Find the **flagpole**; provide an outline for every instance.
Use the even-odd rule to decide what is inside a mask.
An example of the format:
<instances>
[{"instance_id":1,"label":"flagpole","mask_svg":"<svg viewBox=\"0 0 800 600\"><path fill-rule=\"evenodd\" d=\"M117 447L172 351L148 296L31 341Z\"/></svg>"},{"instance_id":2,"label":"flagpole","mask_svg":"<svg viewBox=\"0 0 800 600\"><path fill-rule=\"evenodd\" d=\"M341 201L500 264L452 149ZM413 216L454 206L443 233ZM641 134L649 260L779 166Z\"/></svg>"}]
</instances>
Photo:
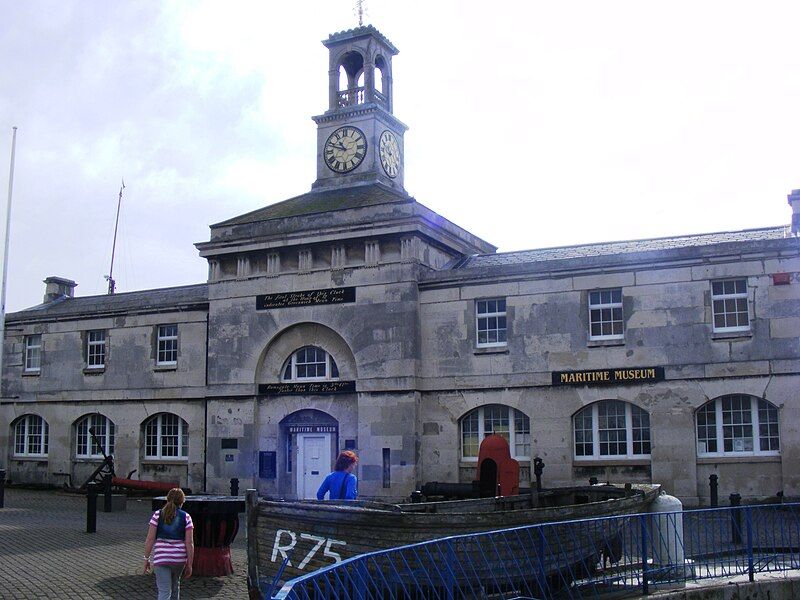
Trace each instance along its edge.
<instances>
[{"instance_id":1,"label":"flagpole","mask_svg":"<svg viewBox=\"0 0 800 600\"><path fill-rule=\"evenodd\" d=\"M0 381L2 380L3 368L3 349L5 337L5 325L7 275L9 251L10 229L10 223L12 199L15 151L17 127L13 126L12 141L7 204L6 211L5 240L2 271L2 278L0 290Z\"/></svg>"},{"instance_id":2,"label":"flagpole","mask_svg":"<svg viewBox=\"0 0 800 600\"><path fill-rule=\"evenodd\" d=\"M115 223L114 235L112 247L111 265L110 266L109 274L106 278L108 282L108 294L112 296L115 292L115 281L113 278L113 268L117 235L119 217L123 192L125 187L123 178L121 181L121 186L119 191L118 204Z\"/></svg>"}]
</instances>

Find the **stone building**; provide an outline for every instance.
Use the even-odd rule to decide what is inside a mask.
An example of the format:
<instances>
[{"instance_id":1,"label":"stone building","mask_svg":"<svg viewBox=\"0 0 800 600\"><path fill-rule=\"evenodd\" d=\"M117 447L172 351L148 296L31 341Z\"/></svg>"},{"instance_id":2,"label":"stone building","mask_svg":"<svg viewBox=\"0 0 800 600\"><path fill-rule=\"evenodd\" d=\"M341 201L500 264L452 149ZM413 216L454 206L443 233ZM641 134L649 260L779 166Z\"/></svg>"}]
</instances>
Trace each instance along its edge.
<instances>
[{"instance_id":1,"label":"stone building","mask_svg":"<svg viewBox=\"0 0 800 600\"><path fill-rule=\"evenodd\" d=\"M329 109L317 117L317 178L309 192L211 226L210 239L196 246L209 265L208 281L199 285L77 298L72 280L48 277L43 304L6 316L0 408L0 461L13 481L81 484L106 453L114 455L118 475L177 482L195 490L224 491L231 476L267 495L311 497L340 450L353 447L361 457L358 472L361 496L400 499L426 481L470 481L474 476L479 441L490 432L506 436L526 483L534 456L544 459L546 485L568 485L595 476L604 481L657 481L690 505L708 502L708 475L718 474L721 495L736 491L747 497L800 493L800 289L799 190L789 195L795 226L503 253L419 203L404 190L404 125L392 113L392 61L397 49L371 25L332 35L324 42L330 53Z\"/></svg>"}]
</instances>

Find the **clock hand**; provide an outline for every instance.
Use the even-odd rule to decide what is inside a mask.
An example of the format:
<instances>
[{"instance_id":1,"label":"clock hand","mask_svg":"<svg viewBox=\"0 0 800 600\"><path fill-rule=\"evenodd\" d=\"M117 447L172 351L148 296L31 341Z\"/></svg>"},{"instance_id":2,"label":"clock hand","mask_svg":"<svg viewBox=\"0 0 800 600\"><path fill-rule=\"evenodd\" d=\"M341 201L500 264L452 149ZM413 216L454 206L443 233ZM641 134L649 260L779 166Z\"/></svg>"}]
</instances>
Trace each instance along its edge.
<instances>
[{"instance_id":1,"label":"clock hand","mask_svg":"<svg viewBox=\"0 0 800 600\"><path fill-rule=\"evenodd\" d=\"M329 143L328 145L334 148L339 149L345 151L347 151L347 148L341 143L337 144Z\"/></svg>"}]
</instances>

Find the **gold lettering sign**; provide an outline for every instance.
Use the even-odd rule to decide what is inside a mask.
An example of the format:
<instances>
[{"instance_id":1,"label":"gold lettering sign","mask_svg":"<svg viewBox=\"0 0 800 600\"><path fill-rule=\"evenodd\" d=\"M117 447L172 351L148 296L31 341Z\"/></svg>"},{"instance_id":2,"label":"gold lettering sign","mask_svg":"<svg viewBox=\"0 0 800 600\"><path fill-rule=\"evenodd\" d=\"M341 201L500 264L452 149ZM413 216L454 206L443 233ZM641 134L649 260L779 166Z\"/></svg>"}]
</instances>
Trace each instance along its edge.
<instances>
[{"instance_id":1,"label":"gold lettering sign","mask_svg":"<svg viewBox=\"0 0 800 600\"><path fill-rule=\"evenodd\" d=\"M578 371L560 371L552 372L552 385L585 385L608 384L645 383L665 380L664 367L641 367L639 368L617 369L605 369Z\"/></svg>"}]
</instances>

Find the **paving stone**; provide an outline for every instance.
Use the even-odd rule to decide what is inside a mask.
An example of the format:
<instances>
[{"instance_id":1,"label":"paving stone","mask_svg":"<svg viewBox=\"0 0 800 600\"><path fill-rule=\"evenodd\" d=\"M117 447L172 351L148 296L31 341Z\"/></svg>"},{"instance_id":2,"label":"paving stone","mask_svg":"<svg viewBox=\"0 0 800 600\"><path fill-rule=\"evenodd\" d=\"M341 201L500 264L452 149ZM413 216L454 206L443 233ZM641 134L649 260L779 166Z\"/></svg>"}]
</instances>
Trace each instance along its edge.
<instances>
[{"instance_id":1,"label":"paving stone","mask_svg":"<svg viewBox=\"0 0 800 600\"><path fill-rule=\"evenodd\" d=\"M86 501L84 496L60 492L10 488L5 490L5 507L0 512L0 598L27 600L50 598L74 600L120 598L156 598L154 576L143 574L143 552L150 514L151 499L129 499L125 512L97 513L97 533L86 534ZM225 577L193 577L182 582L181 599L247 599L245 541L242 528L232 547L232 558L235 574Z\"/></svg>"}]
</instances>

